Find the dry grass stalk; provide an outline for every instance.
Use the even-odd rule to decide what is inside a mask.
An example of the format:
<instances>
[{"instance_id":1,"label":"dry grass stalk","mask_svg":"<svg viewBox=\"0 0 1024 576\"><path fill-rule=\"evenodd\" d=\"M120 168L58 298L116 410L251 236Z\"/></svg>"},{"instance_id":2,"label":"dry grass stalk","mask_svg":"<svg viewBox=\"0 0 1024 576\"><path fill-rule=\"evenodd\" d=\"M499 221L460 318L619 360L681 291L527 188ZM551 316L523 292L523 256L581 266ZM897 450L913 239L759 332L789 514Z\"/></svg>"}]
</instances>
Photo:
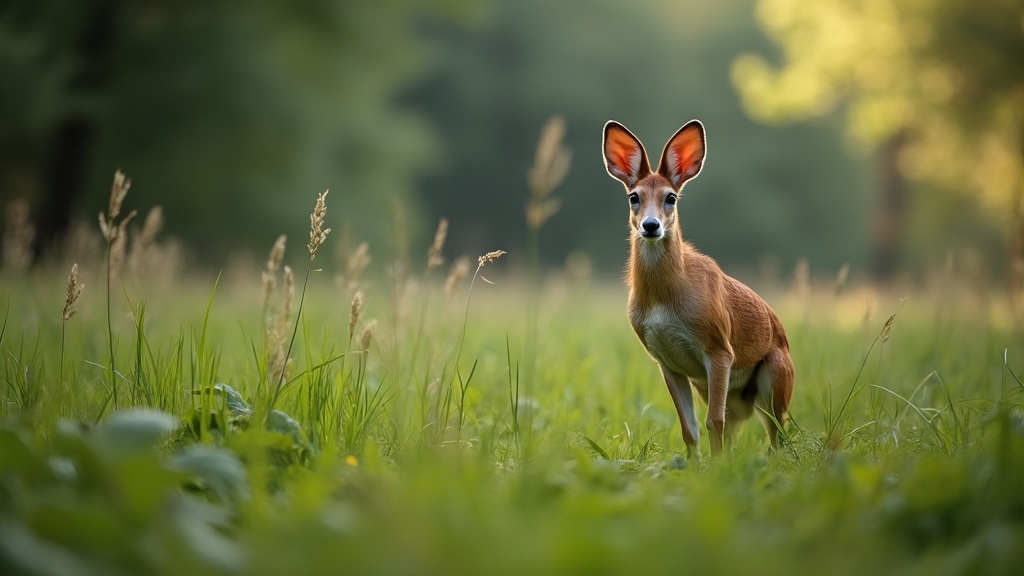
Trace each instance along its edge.
<instances>
[{"instance_id":1,"label":"dry grass stalk","mask_svg":"<svg viewBox=\"0 0 1024 576\"><path fill-rule=\"evenodd\" d=\"M117 217L120 213L123 201L131 185L131 181L127 178L123 172L116 170L109 203L108 212L99 214L99 220L101 231L108 244L112 242L119 233L123 233L123 227L119 227L116 223ZM134 211L124 219L127 221L134 217L135 213Z\"/></svg>"},{"instance_id":2,"label":"dry grass stalk","mask_svg":"<svg viewBox=\"0 0 1024 576\"><path fill-rule=\"evenodd\" d=\"M495 261L499 258L508 253L502 250L498 250L489 252L484 255L478 257L478 268L482 268L483 266L487 264Z\"/></svg>"},{"instance_id":3,"label":"dry grass stalk","mask_svg":"<svg viewBox=\"0 0 1024 576\"><path fill-rule=\"evenodd\" d=\"M280 323L286 326L291 310L291 306L294 295L294 276L292 267L285 265L283 270L284 290L283 304L282 306Z\"/></svg>"},{"instance_id":4,"label":"dry grass stalk","mask_svg":"<svg viewBox=\"0 0 1024 576\"><path fill-rule=\"evenodd\" d=\"M164 220L161 206L157 205L150 209L145 219L137 241L138 246L143 250L154 244L156 237L163 228Z\"/></svg>"},{"instance_id":5,"label":"dry grass stalk","mask_svg":"<svg viewBox=\"0 0 1024 576\"><path fill-rule=\"evenodd\" d=\"M278 363L281 367L279 372L271 372L271 377L277 381L273 388L273 394L270 400L268 412L273 409L283 389L287 368L298 331L302 313L304 300L310 272L312 271L312 263L320 246L322 245L331 229L323 227L326 211L326 197L328 190L318 195L315 208L310 217L311 226L310 231L310 241L308 245L310 256L303 281L295 322L288 345L283 354L283 360ZM285 284L285 305L282 313L290 313L291 300L294 292L294 278L290 267L285 266L284 270ZM287 324L286 314L282 323Z\"/></svg>"},{"instance_id":6,"label":"dry grass stalk","mask_svg":"<svg viewBox=\"0 0 1024 576\"><path fill-rule=\"evenodd\" d=\"M134 210L118 223L117 218L120 213L123 202L131 183L119 169L115 174L107 215L99 212L99 222L101 231L107 243L107 283L106 288L107 310L107 330L108 340L110 384L112 391L112 403L115 411L118 407L118 381L116 377L114 343L112 323L112 308L111 299L113 282L118 277L124 264L126 247L126 227L136 214Z\"/></svg>"},{"instance_id":7,"label":"dry grass stalk","mask_svg":"<svg viewBox=\"0 0 1024 576\"><path fill-rule=\"evenodd\" d=\"M330 231L330 228L323 229L323 225L326 212L325 198L329 191L329 189L318 196L314 211L310 217L311 221L310 240L308 247L310 254L310 260L314 259L318 248L322 245Z\"/></svg>"},{"instance_id":8,"label":"dry grass stalk","mask_svg":"<svg viewBox=\"0 0 1024 576\"><path fill-rule=\"evenodd\" d=\"M109 274L111 279L119 279L126 261L127 245L127 236L126 229L127 225L137 213L133 210L113 229L115 230L110 247Z\"/></svg>"},{"instance_id":9,"label":"dry grass stalk","mask_svg":"<svg viewBox=\"0 0 1024 576\"><path fill-rule=\"evenodd\" d=\"M16 199L9 202L6 208L6 222L3 240L3 261L5 269L17 274L26 270L33 260L34 254L32 244L35 238L36 230L30 219L30 205L25 199Z\"/></svg>"},{"instance_id":10,"label":"dry grass stalk","mask_svg":"<svg viewBox=\"0 0 1024 576\"><path fill-rule=\"evenodd\" d=\"M483 266L496 260L507 253L502 250L489 252L482 256L478 257L478 263L477 274ZM492 284L494 283L481 275L480 279L487 283Z\"/></svg>"},{"instance_id":11,"label":"dry grass stalk","mask_svg":"<svg viewBox=\"0 0 1024 576\"><path fill-rule=\"evenodd\" d=\"M81 296L84 289L84 284L79 283L78 265L75 262L72 267L68 278L67 293L66 300L63 311L63 318L65 322L71 319L77 311L76 304Z\"/></svg>"},{"instance_id":12,"label":"dry grass stalk","mask_svg":"<svg viewBox=\"0 0 1024 576\"><path fill-rule=\"evenodd\" d=\"M366 242L362 242L348 257L346 265L346 270L344 274L339 274L336 278L336 283L338 287L346 292L354 291L358 288L360 279L371 260Z\"/></svg>"},{"instance_id":13,"label":"dry grass stalk","mask_svg":"<svg viewBox=\"0 0 1024 576\"><path fill-rule=\"evenodd\" d=\"M362 293L357 291L352 300L350 310L349 335L350 344L354 336L355 330L358 323L363 303L363 297Z\"/></svg>"},{"instance_id":14,"label":"dry grass stalk","mask_svg":"<svg viewBox=\"0 0 1024 576\"><path fill-rule=\"evenodd\" d=\"M377 323L377 319L370 319L366 324L362 332L360 340L360 350L364 351L368 351L370 346Z\"/></svg>"},{"instance_id":15,"label":"dry grass stalk","mask_svg":"<svg viewBox=\"0 0 1024 576\"><path fill-rule=\"evenodd\" d=\"M99 212L99 221L101 232L108 245L108 282L118 278L125 264L127 247L126 229L129 222L137 215L137 211L133 210L129 213L118 223L117 218L120 213L123 201L131 185L131 181L119 170L115 174L107 214Z\"/></svg>"},{"instance_id":16,"label":"dry grass stalk","mask_svg":"<svg viewBox=\"0 0 1024 576\"><path fill-rule=\"evenodd\" d=\"M461 257L451 267L447 278L445 284L444 290L446 298L450 303L458 287L467 276L470 268L469 258Z\"/></svg>"},{"instance_id":17,"label":"dry grass stalk","mask_svg":"<svg viewBox=\"0 0 1024 576\"><path fill-rule=\"evenodd\" d=\"M124 199L131 185L131 182L122 171L116 170L110 198L108 214L112 222L119 214Z\"/></svg>"},{"instance_id":18,"label":"dry grass stalk","mask_svg":"<svg viewBox=\"0 0 1024 576\"><path fill-rule=\"evenodd\" d=\"M443 264L445 259L441 255L446 238L449 224L446 218L442 218L439 222L432 244L428 251L427 271L429 271Z\"/></svg>"},{"instance_id":19,"label":"dry grass stalk","mask_svg":"<svg viewBox=\"0 0 1024 576\"><path fill-rule=\"evenodd\" d=\"M563 181L569 170L571 163L571 150L563 144L566 131L566 123L562 117L556 116L549 119L542 130L536 153L534 164L529 174L530 197L525 211L529 228L538 229L560 209L560 201L556 198L550 197L551 192Z\"/></svg>"},{"instance_id":20,"label":"dry grass stalk","mask_svg":"<svg viewBox=\"0 0 1024 576\"><path fill-rule=\"evenodd\" d=\"M159 205L151 208L147 214L140 231L134 235L128 262L130 268L136 275L143 276L157 269L161 259L156 246L156 239L163 227L164 221L162 209Z\"/></svg>"},{"instance_id":21,"label":"dry grass stalk","mask_svg":"<svg viewBox=\"0 0 1024 576\"><path fill-rule=\"evenodd\" d=\"M288 364L290 360L286 351L287 331L294 292L294 276L291 268L285 264L283 271L283 277L284 291L282 299L282 307L275 321L268 323L267 333L268 351L269 356L267 374L269 382L281 381L285 377Z\"/></svg>"},{"instance_id":22,"label":"dry grass stalk","mask_svg":"<svg viewBox=\"0 0 1024 576\"><path fill-rule=\"evenodd\" d=\"M263 287L263 304L264 316L268 308L270 299L273 291L276 286L276 281L279 269L285 252L287 236L281 234L275 241L269 254L264 271L261 272L262 283Z\"/></svg>"},{"instance_id":23,"label":"dry grass stalk","mask_svg":"<svg viewBox=\"0 0 1024 576\"><path fill-rule=\"evenodd\" d=\"M269 355L267 367L267 378L268 382L276 382L283 378L287 364L285 351L286 333L286 326L276 323L270 327L268 334L268 351Z\"/></svg>"}]
</instances>

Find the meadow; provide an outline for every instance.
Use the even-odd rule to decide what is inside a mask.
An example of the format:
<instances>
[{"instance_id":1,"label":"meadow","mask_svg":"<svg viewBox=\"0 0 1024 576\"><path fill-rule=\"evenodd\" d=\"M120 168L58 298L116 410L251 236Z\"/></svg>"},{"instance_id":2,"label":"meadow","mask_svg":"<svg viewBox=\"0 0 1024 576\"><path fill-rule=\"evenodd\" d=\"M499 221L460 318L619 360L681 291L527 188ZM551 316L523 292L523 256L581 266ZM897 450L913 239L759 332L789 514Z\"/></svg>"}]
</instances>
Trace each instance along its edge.
<instances>
[{"instance_id":1,"label":"meadow","mask_svg":"<svg viewBox=\"0 0 1024 576\"><path fill-rule=\"evenodd\" d=\"M381 263L359 248L340 261L311 257L327 233L291 241L262 268L237 266L220 275L169 271L158 244L133 246L119 265L113 214L105 243L77 266L75 283L68 283L69 262L3 277L0 347L0 570L5 574L337 574L534 574L666 573L721 574L957 574L1014 573L1024 561L1024 334L1004 295L946 271L921 288L902 291L808 283L762 289L787 328L798 377L785 443L769 453L763 431L754 420L742 428L729 455L712 459L705 437L700 460L687 461L678 422L659 372L628 326L622 283L593 277L582 263L528 282L498 254L444 262L442 237L419 262Z\"/></svg>"}]
</instances>

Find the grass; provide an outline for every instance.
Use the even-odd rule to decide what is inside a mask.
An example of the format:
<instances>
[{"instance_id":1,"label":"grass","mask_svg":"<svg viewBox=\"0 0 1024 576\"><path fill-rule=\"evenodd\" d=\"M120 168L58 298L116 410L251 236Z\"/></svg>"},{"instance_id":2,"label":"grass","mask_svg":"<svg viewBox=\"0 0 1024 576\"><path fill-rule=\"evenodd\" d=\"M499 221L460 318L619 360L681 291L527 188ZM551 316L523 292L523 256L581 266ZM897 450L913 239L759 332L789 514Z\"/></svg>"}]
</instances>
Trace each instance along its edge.
<instances>
[{"instance_id":1,"label":"grass","mask_svg":"<svg viewBox=\"0 0 1024 576\"><path fill-rule=\"evenodd\" d=\"M907 294L850 293L768 294L788 329L798 376L786 445L769 455L760 425L747 423L728 457L689 464L669 395L625 319L625 289L617 283L567 277L546 282L539 293L536 333L528 337L523 315L534 289L504 273L501 260L481 271L496 284L464 283L447 298L441 280L402 274L363 278L358 318L353 313L354 287L336 288L328 264L308 275L300 307L288 316L290 363L275 378L268 374L274 343L265 335L270 315L258 272L224 279L187 277L166 285L128 274L105 295L103 263L82 263L78 271L86 287L70 320L62 315L67 266L4 278L0 371L0 566L4 573L60 574L599 573L946 574L1013 573L1024 559L1024 336L1000 297L953 290ZM528 386L520 387L520 367L530 362L535 370Z\"/></svg>"}]
</instances>

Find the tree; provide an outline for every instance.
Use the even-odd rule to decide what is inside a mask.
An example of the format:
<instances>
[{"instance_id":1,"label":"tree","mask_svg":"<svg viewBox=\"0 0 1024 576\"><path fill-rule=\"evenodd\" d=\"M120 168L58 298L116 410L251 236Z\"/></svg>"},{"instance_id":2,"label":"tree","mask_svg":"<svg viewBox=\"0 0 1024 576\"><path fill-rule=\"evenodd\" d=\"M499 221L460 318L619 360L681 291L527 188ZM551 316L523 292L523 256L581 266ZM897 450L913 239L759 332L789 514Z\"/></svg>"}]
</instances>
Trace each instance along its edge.
<instances>
[{"instance_id":1,"label":"tree","mask_svg":"<svg viewBox=\"0 0 1024 576\"><path fill-rule=\"evenodd\" d=\"M50 247L76 212L92 222L107 195L114 170L121 167L134 181L133 202L164 205L169 229L220 255L247 244L263 250L280 231L301 233L310 199L327 188L334 188L339 213L357 229L363 222L376 222L353 232L388 247L387 221L394 202L411 203L415 177L432 165L439 139L423 117L397 101L422 73L430 56L415 30L422 20L458 21L471 0L412 0L335 2L328 0L247 3L157 0L12 0L0 10L0 127L0 200L24 196L36 207L32 213L45 216L39 230L44 249Z\"/></svg>"},{"instance_id":2,"label":"tree","mask_svg":"<svg viewBox=\"0 0 1024 576\"><path fill-rule=\"evenodd\" d=\"M880 249L889 249L904 204L901 177L973 194L1005 232L1007 246L1018 262L1024 262L1024 27L1024 4L1017 0L854 0L758 0L757 13L761 26L781 51L781 65L775 67L764 56L747 53L735 60L732 73L746 110L757 119L770 122L790 121L825 115L844 104L848 132L882 151L883 173L882 220L878 233L890 235L875 242ZM879 273L890 272L882 262Z\"/></svg>"}]
</instances>

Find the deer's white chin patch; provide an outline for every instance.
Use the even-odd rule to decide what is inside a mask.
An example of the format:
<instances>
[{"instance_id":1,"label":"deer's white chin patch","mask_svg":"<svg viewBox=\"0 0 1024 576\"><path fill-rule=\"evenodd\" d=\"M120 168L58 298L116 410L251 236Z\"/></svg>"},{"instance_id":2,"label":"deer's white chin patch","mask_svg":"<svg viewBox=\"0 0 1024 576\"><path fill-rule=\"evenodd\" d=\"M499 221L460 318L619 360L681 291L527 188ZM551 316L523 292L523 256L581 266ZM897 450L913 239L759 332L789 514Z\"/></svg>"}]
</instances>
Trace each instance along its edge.
<instances>
[{"instance_id":1,"label":"deer's white chin patch","mask_svg":"<svg viewBox=\"0 0 1024 576\"><path fill-rule=\"evenodd\" d=\"M654 265L662 257L663 249L661 242L664 238L664 234L660 232L655 236L644 236L638 232L639 243L638 250L640 258L647 264Z\"/></svg>"}]
</instances>

